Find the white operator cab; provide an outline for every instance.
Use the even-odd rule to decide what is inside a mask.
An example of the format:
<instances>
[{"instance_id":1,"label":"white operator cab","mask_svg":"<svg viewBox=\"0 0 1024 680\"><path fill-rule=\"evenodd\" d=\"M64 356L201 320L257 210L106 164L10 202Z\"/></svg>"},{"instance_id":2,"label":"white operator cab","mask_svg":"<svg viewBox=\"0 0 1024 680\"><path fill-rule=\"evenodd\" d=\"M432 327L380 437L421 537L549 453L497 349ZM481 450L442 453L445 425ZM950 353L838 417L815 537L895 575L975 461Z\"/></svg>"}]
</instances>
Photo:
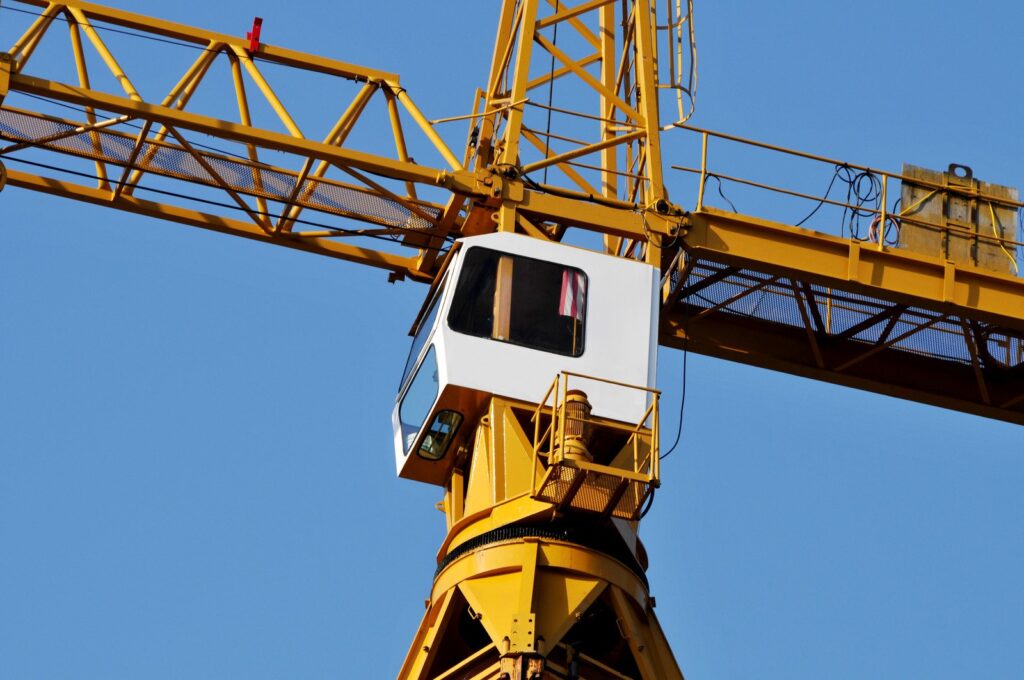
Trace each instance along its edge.
<instances>
[{"instance_id":1,"label":"white operator cab","mask_svg":"<svg viewBox=\"0 0 1024 680\"><path fill-rule=\"evenodd\" d=\"M538 404L559 372L566 371L637 386L654 387L656 365L658 272L648 264L515 234L499 233L463 238L416 329L392 417L398 476L439 485L446 484L459 445L472 435L472 424L490 395ZM638 390L623 390L607 383L573 378L573 385L587 392L595 416L636 424L644 415L650 395Z\"/></svg>"}]
</instances>

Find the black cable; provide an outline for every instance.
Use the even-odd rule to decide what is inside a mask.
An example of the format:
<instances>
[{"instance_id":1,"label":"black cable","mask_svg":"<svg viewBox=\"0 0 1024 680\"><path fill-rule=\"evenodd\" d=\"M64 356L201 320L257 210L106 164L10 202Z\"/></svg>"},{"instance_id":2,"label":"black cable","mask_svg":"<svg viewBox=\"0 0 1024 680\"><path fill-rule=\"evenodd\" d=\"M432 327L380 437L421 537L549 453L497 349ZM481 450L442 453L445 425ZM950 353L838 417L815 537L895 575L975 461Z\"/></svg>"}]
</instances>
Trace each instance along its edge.
<instances>
[{"instance_id":1,"label":"black cable","mask_svg":"<svg viewBox=\"0 0 1024 680\"><path fill-rule=\"evenodd\" d=\"M246 163L248 167L257 168L275 172L280 171L276 167L261 161L254 162L246 156L223 149L191 140L192 146L217 153L227 157L237 159ZM79 113L88 114L87 109L26 92L19 92L21 95L56 105ZM128 120L118 124L141 131L145 128ZM363 170L368 174L390 179L385 175L369 170ZM23 140L19 143L26 143L42 148L47 147L31 143L33 140ZM397 236L393 237L384 237L392 240L397 240ZM397 229L402 227L393 227ZM279 200L277 202L284 202Z\"/></svg>"},{"instance_id":2,"label":"black cable","mask_svg":"<svg viewBox=\"0 0 1024 680\"><path fill-rule=\"evenodd\" d=\"M280 171L280 169L262 161L254 162L247 156L224 149L194 141L189 141L192 146L205 150L214 152L232 158L238 159L246 163L248 167L253 167L270 171ZM88 114L86 108L69 104L38 95L20 91L16 94L47 102L80 113ZM387 175L373 170L360 168L361 172L386 179L395 179ZM128 121L119 124L141 131L144 126ZM204 133L199 133L209 137L214 137ZM32 140L21 140L27 142Z\"/></svg>"},{"instance_id":3,"label":"black cable","mask_svg":"<svg viewBox=\"0 0 1024 680\"><path fill-rule=\"evenodd\" d=\"M278 217L278 214L254 209L247 211L237 204L226 203L161 189L139 185L134 185L135 189L205 204L254 214L267 217ZM317 227L342 234L394 242L394 239L384 235L364 233L360 230L344 229L336 226L301 218L294 218L293 222L309 226ZM7 160L28 165L47 169L97 181L101 180L100 176L79 171L11 156L6 156ZM445 252L444 248L424 245L417 248L441 252ZM423 232L405 227L387 227L389 228L419 234ZM302 207L297 204L280 201L274 201L288 207ZM452 236L444 236L445 243L452 240Z\"/></svg>"},{"instance_id":4,"label":"black cable","mask_svg":"<svg viewBox=\"0 0 1024 680\"><path fill-rule=\"evenodd\" d=\"M861 241L866 240L861 235L862 221L866 219L873 221L876 217L881 206L882 182L876 174L869 170L856 171L845 163L835 165L833 174L825 193L811 212L795 225L800 227L819 211L829 197L837 180L846 185L846 195L840 220L843 232L848 232L851 238ZM894 217L887 220L887 224L881 226L882 233L881 238L885 238L884 234L888 229L890 223L896 227L898 235L899 226L898 219Z\"/></svg>"},{"instance_id":5,"label":"black cable","mask_svg":"<svg viewBox=\"0 0 1024 680\"><path fill-rule=\"evenodd\" d=\"M842 165L836 165L831 180L825 193L817 205L808 215L798 222L797 222L795 226L800 227L815 214L824 205L830 194L836 180L839 176L840 168L846 167Z\"/></svg>"},{"instance_id":6,"label":"black cable","mask_svg":"<svg viewBox=\"0 0 1024 680\"><path fill-rule=\"evenodd\" d=\"M886 240L885 245L895 246L899 245L899 241L902 225L900 218L900 208L902 205L902 197L900 197L894 203L886 218L887 226L890 222L895 230L895 235L892 240ZM881 235L883 239L888 231L888 225Z\"/></svg>"},{"instance_id":7,"label":"black cable","mask_svg":"<svg viewBox=\"0 0 1024 680\"><path fill-rule=\"evenodd\" d=\"M718 182L718 192L721 198L728 203L734 213L738 213L739 212L731 200L723 194L722 178L714 174L710 173L705 176L704 183L706 188L707 180L713 178Z\"/></svg>"},{"instance_id":8,"label":"black cable","mask_svg":"<svg viewBox=\"0 0 1024 680\"><path fill-rule=\"evenodd\" d=\"M565 190L561 190L556 187L545 185L543 186L528 176L523 174L518 177L530 188L543 193L579 200L583 200L594 203L620 209L624 207L621 202L610 200L598 195L590 194L582 195L578 193ZM634 211L641 209L638 204L632 203L631 207Z\"/></svg>"},{"instance_id":9,"label":"black cable","mask_svg":"<svg viewBox=\"0 0 1024 680\"><path fill-rule=\"evenodd\" d=\"M659 455L659 460L663 460L673 453L680 442L683 429L687 387L688 345L688 326L689 322L688 305L683 304L683 348L682 381L679 415L677 426L677 431L672 445L666 453ZM684 287L689 279L690 275L689 273L686 278L678 284Z\"/></svg>"},{"instance_id":10,"label":"black cable","mask_svg":"<svg viewBox=\"0 0 1024 680\"><path fill-rule=\"evenodd\" d=\"M685 313L686 305L684 305L684 328L683 351L682 380L681 397L677 430L673 443L669 450L660 456L659 459L663 460L670 456L677 447L681 439L681 433L682 435L686 400L687 384L688 342L687 332L685 329L686 323L685 319L686 311Z\"/></svg>"},{"instance_id":11,"label":"black cable","mask_svg":"<svg viewBox=\"0 0 1024 680\"><path fill-rule=\"evenodd\" d=\"M856 172L850 179L849 173L843 178L847 185L847 199L843 214L843 223L847 227L852 238L861 241L866 240L860 236L861 220L867 218L873 219L880 204L881 196L881 181L875 174L868 170Z\"/></svg>"},{"instance_id":12,"label":"black cable","mask_svg":"<svg viewBox=\"0 0 1024 680\"><path fill-rule=\"evenodd\" d=\"M88 110L84 107L77 106L31 93L18 91L17 94L49 103L78 113L89 114ZM191 145L205 150L215 152L225 156L242 160L248 163L252 162L248 157L234 152L193 141ZM144 126L132 122L129 120L118 124L140 131L144 129ZM274 166L260 162L255 166L270 170L275 170Z\"/></svg>"},{"instance_id":13,"label":"black cable","mask_svg":"<svg viewBox=\"0 0 1024 680\"><path fill-rule=\"evenodd\" d=\"M102 24L90 24L94 29L133 37L190 49L202 52L215 52L219 51L188 42L159 37L150 34L121 29ZM43 16L44 13L10 7L5 7L0 3L0 11L6 10L37 17ZM278 65L282 65L280 62L260 57L250 53L249 58L254 62ZM337 77L358 82L365 82L365 78L336 75ZM64 16L56 17L71 26L71 22Z\"/></svg>"},{"instance_id":14,"label":"black cable","mask_svg":"<svg viewBox=\"0 0 1024 680\"><path fill-rule=\"evenodd\" d=\"M145 39L177 46L190 48L195 50L207 52L212 51L208 48L191 43L169 39L113 27L100 24L100 25L91 24L94 29L99 30L126 35L138 38ZM10 7L4 7L0 4L0 10L5 10L36 17L41 17L44 13ZM66 16L53 17L59 19L69 24L71 23Z\"/></svg>"},{"instance_id":15,"label":"black cable","mask_svg":"<svg viewBox=\"0 0 1024 680\"><path fill-rule=\"evenodd\" d=\"M654 498L657 489L656 487L651 489L651 493L648 497L646 504L644 508L638 516L637 521L642 520L649 512L653 506Z\"/></svg>"}]
</instances>

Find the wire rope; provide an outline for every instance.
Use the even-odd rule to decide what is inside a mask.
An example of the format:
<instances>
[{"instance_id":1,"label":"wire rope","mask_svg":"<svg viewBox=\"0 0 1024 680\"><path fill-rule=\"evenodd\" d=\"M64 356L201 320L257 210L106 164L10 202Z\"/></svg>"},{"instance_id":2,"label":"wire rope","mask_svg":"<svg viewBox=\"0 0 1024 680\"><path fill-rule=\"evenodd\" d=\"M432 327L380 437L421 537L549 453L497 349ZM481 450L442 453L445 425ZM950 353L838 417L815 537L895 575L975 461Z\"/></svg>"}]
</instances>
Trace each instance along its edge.
<instances>
[{"instance_id":1,"label":"wire rope","mask_svg":"<svg viewBox=\"0 0 1024 680\"><path fill-rule=\"evenodd\" d=\"M277 213L252 209L248 211L237 204L222 202L158 188L141 185L135 185L136 189L157 194L229 209L241 212L250 212L256 215L267 217L279 217ZM303 218L294 218L293 222L336 232L341 235L370 238L395 243L393 238L379 234L366 233L362 230L345 229L332 225ZM11 156L7 156L8 161L65 173L74 176L98 181L102 179L97 175L59 166ZM386 228L423 235L423 231L400 226ZM426 245L416 247L441 252L447 249ZM305 207L291 202L275 201L289 207ZM447 243L453 241L453 236L447 235L443 240Z\"/></svg>"}]
</instances>

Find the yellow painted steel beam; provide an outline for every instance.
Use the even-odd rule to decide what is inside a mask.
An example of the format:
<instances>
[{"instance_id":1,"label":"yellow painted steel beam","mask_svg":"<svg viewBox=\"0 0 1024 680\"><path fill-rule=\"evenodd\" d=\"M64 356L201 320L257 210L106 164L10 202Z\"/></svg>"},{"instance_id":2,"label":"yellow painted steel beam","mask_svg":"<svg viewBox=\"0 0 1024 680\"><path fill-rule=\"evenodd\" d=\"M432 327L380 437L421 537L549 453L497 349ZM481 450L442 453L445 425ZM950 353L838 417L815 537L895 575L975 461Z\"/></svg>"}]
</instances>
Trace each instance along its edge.
<instances>
[{"instance_id":1,"label":"yellow painted steel beam","mask_svg":"<svg viewBox=\"0 0 1024 680\"><path fill-rule=\"evenodd\" d=\"M306 200L313 192L314 183L306 183L306 179L322 180L331 165L325 161L320 161L313 170L313 159L309 158L303 164L302 168L298 174L288 201L291 205L285 209L275 226L276 231L290 231L303 210L302 206L294 204L297 199ZM344 142L375 91L375 85L365 84L325 138L324 143L340 147ZM306 190L300 190L305 183ZM407 157L400 160L407 161ZM233 68L237 63L233 62Z\"/></svg>"},{"instance_id":2,"label":"yellow painted steel beam","mask_svg":"<svg viewBox=\"0 0 1024 680\"><path fill-rule=\"evenodd\" d=\"M628 143L644 137L646 133L642 131L637 131L618 137L609 138L568 152L548 157L542 160L529 164L522 169L524 174L569 161L603 150L610 147Z\"/></svg>"},{"instance_id":3,"label":"yellow painted steel beam","mask_svg":"<svg viewBox=\"0 0 1024 680\"><path fill-rule=\"evenodd\" d=\"M560 9L555 13L537 22L538 29L546 28L560 22L575 18L586 13L605 6L614 4L616 0L590 0L577 5L559 4ZM592 42L598 39L588 32L583 35L589 38ZM554 0L549 0L549 4L554 5Z\"/></svg>"},{"instance_id":4,"label":"yellow painted steel beam","mask_svg":"<svg viewBox=\"0 0 1024 680\"><path fill-rule=\"evenodd\" d=\"M11 73L13 64L11 57L5 53L0 53L0 104L2 104L9 90Z\"/></svg>"},{"instance_id":5,"label":"yellow painted steel beam","mask_svg":"<svg viewBox=\"0 0 1024 680\"><path fill-rule=\"evenodd\" d=\"M562 66L553 71L539 76L529 81L526 87L527 91L531 91L554 80L556 81L567 75L573 73L572 69L566 66ZM592 64L600 62L602 58L600 53L594 53L581 59L577 62L580 66L587 67Z\"/></svg>"},{"instance_id":6,"label":"yellow painted steel beam","mask_svg":"<svg viewBox=\"0 0 1024 680\"><path fill-rule=\"evenodd\" d=\"M39 3L44 10L25 33L17 40L8 53L15 59L16 64L14 70L19 71L24 67L63 6L53 2Z\"/></svg>"},{"instance_id":7,"label":"yellow painted steel beam","mask_svg":"<svg viewBox=\"0 0 1024 680\"><path fill-rule=\"evenodd\" d=\"M618 96L615 92L608 88L583 67L578 61L573 59L551 41L538 33L534 39L552 56L570 70L595 91L606 97L610 102L629 118L638 123L643 125L643 119L639 112Z\"/></svg>"},{"instance_id":8,"label":"yellow painted steel beam","mask_svg":"<svg viewBox=\"0 0 1024 680\"><path fill-rule=\"evenodd\" d=\"M660 333L661 345L740 363L999 420L1024 425L1024 379L1020 374L996 376L994 381L981 389L974 368L960 363L889 348L875 353L842 371L835 368L862 356L872 345L848 340L831 342L819 338L825 367L818 364L803 328L733 315L711 315L698 321L689 320L681 307L663 315ZM796 413L800 404L794 403Z\"/></svg>"},{"instance_id":9,"label":"yellow painted steel beam","mask_svg":"<svg viewBox=\"0 0 1024 680\"><path fill-rule=\"evenodd\" d=\"M74 21L79 25L100 56L110 72L128 96L135 101L143 101L142 97L123 69L94 28L89 20L81 10L73 6L67 6L69 12Z\"/></svg>"},{"instance_id":10,"label":"yellow painted steel beam","mask_svg":"<svg viewBox=\"0 0 1024 680\"><path fill-rule=\"evenodd\" d=\"M111 200L110 192L12 170L8 173L10 186L38 191L97 205L176 222L209 230L375 267L406 275L415 280L429 282L433 278L431 273L421 271L416 268L417 257L407 257L336 242L326 238L301 238L294 236L269 234L254 224L185 208L149 201L126 195Z\"/></svg>"},{"instance_id":11,"label":"yellow painted steel beam","mask_svg":"<svg viewBox=\"0 0 1024 680\"><path fill-rule=\"evenodd\" d=\"M684 247L690 262L714 263L716 272L677 292L681 300L669 297L661 319L660 344L672 347L1001 420L1024 425L1024 367L983 366L973 329L993 328L999 333L1024 334L1024 279L872 244L868 244L708 208L693 214ZM754 292L771 300L763 306L777 310L783 305L793 314L730 312L728 307ZM821 309L843 304L857 322L834 332ZM736 285L709 300L706 290L725 281L746 287L736 294ZM831 301L852 293L852 304ZM813 288L829 300L815 302Z\"/></svg>"},{"instance_id":12,"label":"yellow painted steel beam","mask_svg":"<svg viewBox=\"0 0 1024 680\"><path fill-rule=\"evenodd\" d=\"M756 218L706 208L691 215L685 246L695 257L828 286L898 303L917 306L1024 331L1024 279L984 269L961 265L895 248L878 248L874 243L862 246L859 242Z\"/></svg>"},{"instance_id":13,"label":"yellow painted steel beam","mask_svg":"<svg viewBox=\"0 0 1024 680\"><path fill-rule=\"evenodd\" d=\"M19 0L24 4L45 8L56 4L56 11L65 8L79 12L89 18L107 23L189 43L203 45L215 42L248 50L249 41L234 35L220 33L87 2L72 2L51 3L46 0ZM398 75L388 72L271 45L261 44L258 53L261 60L335 76L362 81L398 81Z\"/></svg>"},{"instance_id":14,"label":"yellow painted steel beam","mask_svg":"<svg viewBox=\"0 0 1024 680\"><path fill-rule=\"evenodd\" d=\"M11 76L11 89L63 102L85 107L89 106L136 117L143 120L178 127L244 144L253 143L265 148L317 158L341 166L349 166L397 179L435 185L443 183L446 179L446 172L424 166L308 140L155 104L134 101L122 97L48 80L19 74Z\"/></svg>"},{"instance_id":15,"label":"yellow painted steel beam","mask_svg":"<svg viewBox=\"0 0 1024 680\"><path fill-rule=\"evenodd\" d=\"M231 163L241 168L252 181L252 187L238 181L229 187L235 192L254 196L257 200L271 198L275 200L286 198L285 202L296 214L289 214L289 220L295 221L301 208L310 208L387 227L390 223L374 215L355 212L336 205L319 205L313 200L316 187L335 188L350 192L355 192L374 199L389 198L394 195L368 184L364 186L323 178L328 164L322 161L316 173L304 174L252 160L248 161L218 153L193 149L209 163ZM75 121L53 116L45 116L21 109L8 107L3 110L41 122L53 123L68 127L64 131L29 141L19 142L0 148L0 156L9 156L12 152L31 147L47 148L64 155L123 166L126 162L122 157L102 151L113 146L99 147L93 142L87 149L55 148L53 142L87 133L91 135L103 134L107 139L120 141L114 148L129 142L134 148L140 136L126 133L111 128L127 121L131 117L123 116L99 122L94 125L80 125ZM188 152L185 146L164 141L167 129L145 140L149 147L147 153L137 156L133 176L128 179L124 191L118 193L131 194L143 172L195 184L223 188L223 184L215 181L213 173L184 173L152 163L159 152ZM423 210L441 211L441 206L424 201L402 198L395 201L428 223L434 222ZM265 174L286 178L290 186L297 187L287 194L263 186ZM313 163L307 158L304 169ZM305 190L300 193L297 188L305 185Z\"/></svg>"},{"instance_id":16,"label":"yellow painted steel beam","mask_svg":"<svg viewBox=\"0 0 1024 680\"><path fill-rule=\"evenodd\" d=\"M650 213L646 216L634 206L627 204L611 205L601 202L590 201L588 196L581 194L577 197L556 195L537 191L526 191L519 206L520 211L540 221L552 221L565 226L574 227L611 235L646 239L646 235L651 232L663 233L673 225L665 225L659 218Z\"/></svg>"},{"instance_id":17,"label":"yellow painted steel beam","mask_svg":"<svg viewBox=\"0 0 1024 680\"><path fill-rule=\"evenodd\" d=\"M644 585L635 573L618 561L602 553L579 545L547 539L542 539L539 543L542 563L547 569L589 576L605 581L625 593L641 607L646 608L650 605L650 598ZM522 541L510 541L491 545L469 553L455 560L437 575L432 590L432 600L439 600L444 594L464 581L484 578L520 571L523 565Z\"/></svg>"},{"instance_id":18,"label":"yellow painted steel beam","mask_svg":"<svg viewBox=\"0 0 1024 680\"><path fill-rule=\"evenodd\" d=\"M584 192L590 195L600 195L599 191L586 181L587 180L566 162L556 163L559 169ZM551 157L545 145L535 133L524 127L522 133L524 138L536 149L547 157Z\"/></svg>"},{"instance_id":19,"label":"yellow painted steel beam","mask_svg":"<svg viewBox=\"0 0 1024 680\"><path fill-rule=\"evenodd\" d=\"M265 45L250 54L248 43L238 38L87 3L43 2L44 12L15 43L12 54L0 58L0 88L84 108L81 120L66 120L31 112L15 112L23 126L3 149L5 155L31 147L94 161L98 185L117 208L139 210L139 206L161 206L140 211L153 216L250 237L245 221L165 204L176 199L159 199L160 203L121 201L132 195L143 175L156 174L176 181L197 183L222 190L228 204L246 213L252 225L265 232L289 232L303 208L375 224L381 229L304 232L291 239L270 239L275 243L303 243L300 248L381 266L420 281L429 278L424 266L438 261L431 251L444 247L444 237L433 226L441 221L441 206L416 200L416 184L424 184L471 196L490 192L457 160L399 84L397 75ZM323 142L305 139L300 126L260 72L264 61L365 83L330 135ZM168 95L159 101L146 101L122 67L118 54L107 45L93 26L117 25L162 38L186 41L204 49ZM399 159L341 148L342 143L371 96L381 90L387 96ZM37 78L22 68L52 27L66 21L71 29L71 55L79 77L74 84ZM222 54L230 61L234 100L241 123L185 110L193 93ZM450 167L444 170L421 166L409 159L398 110L398 102ZM98 196L60 178L58 163L52 163L54 181L22 172L20 186L94 203ZM242 74L244 70L285 128L284 134L253 127ZM360 248L326 239L381 234L402 237L395 247L416 253L414 258L402 258L374 247ZM309 200L315 187L361 193L376 201L367 209L354 209ZM245 145L248 160L217 158L185 136L196 133ZM86 68L85 46L92 49L117 83L111 92L94 88ZM186 153L196 165L195 173L179 172L154 162L157 153L173 154ZM302 170L271 167L260 162L261 151L279 151L297 156ZM104 136L129 138L128 157L110 152L98 141ZM322 179L331 165L359 179L359 186ZM459 236L460 217L457 211L444 215L444 232ZM378 180L380 176L406 184L401 197ZM377 213L394 209L412 216L408 222ZM142 130L127 136L116 127L129 121ZM290 198L278 185L292 176ZM187 185L178 191L185 202L195 188ZM33 132L31 117L47 132ZM111 119L99 121L97 112L102 111ZM235 170L250 179L236 181ZM224 162L237 166L224 173ZM263 181L272 175L273 189Z\"/></svg>"},{"instance_id":20,"label":"yellow painted steel beam","mask_svg":"<svg viewBox=\"0 0 1024 680\"><path fill-rule=\"evenodd\" d=\"M80 86L90 89L91 85L79 25L69 22L69 33ZM106 188L110 185L107 176L106 165L101 161L97 160L95 164L99 188ZM97 134L91 132L90 136L94 153L98 155L102 153L100 138ZM95 110L91 107L86 108L87 121L90 126L97 125Z\"/></svg>"},{"instance_id":21,"label":"yellow painted steel beam","mask_svg":"<svg viewBox=\"0 0 1024 680\"><path fill-rule=\"evenodd\" d=\"M515 45L515 56L511 63L511 87L507 95L511 101L518 101L526 97L534 38L539 36L536 32L536 17L540 0L523 0L519 19L518 40ZM519 161L519 151L520 135L524 114L521 108L513 108L506 112L507 120L504 135L504 141L499 158L499 162L506 165L516 165Z\"/></svg>"}]
</instances>

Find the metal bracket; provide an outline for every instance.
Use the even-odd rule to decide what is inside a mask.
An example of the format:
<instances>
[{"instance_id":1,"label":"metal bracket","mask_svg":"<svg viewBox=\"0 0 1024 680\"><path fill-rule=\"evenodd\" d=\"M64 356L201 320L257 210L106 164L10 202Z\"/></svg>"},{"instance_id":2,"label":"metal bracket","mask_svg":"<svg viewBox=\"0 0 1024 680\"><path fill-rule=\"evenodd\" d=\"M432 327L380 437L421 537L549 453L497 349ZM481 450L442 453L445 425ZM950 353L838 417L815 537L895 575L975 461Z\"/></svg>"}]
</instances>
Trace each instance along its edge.
<instances>
[{"instance_id":1,"label":"metal bracket","mask_svg":"<svg viewBox=\"0 0 1024 680\"><path fill-rule=\"evenodd\" d=\"M253 23L252 30L246 34L247 39L250 41L248 50L251 55L257 53L261 46L260 42L263 19L260 17L255 17Z\"/></svg>"},{"instance_id":2,"label":"metal bracket","mask_svg":"<svg viewBox=\"0 0 1024 680\"><path fill-rule=\"evenodd\" d=\"M971 185L973 178L973 170L968 166L960 164L952 163L948 165L948 175L959 183L965 184L969 186Z\"/></svg>"},{"instance_id":3,"label":"metal bracket","mask_svg":"<svg viewBox=\"0 0 1024 680\"><path fill-rule=\"evenodd\" d=\"M674 237L679 236L681 232L685 233L686 227L689 226L689 219L687 214L680 210L678 214L674 211L661 212L654 210L644 212L644 224L645 228L649 233L653 233L663 237Z\"/></svg>"},{"instance_id":4,"label":"metal bracket","mask_svg":"<svg viewBox=\"0 0 1024 680\"><path fill-rule=\"evenodd\" d=\"M513 618L510 634L510 653L532 653L536 651L535 638L536 622L536 615L532 612L526 616Z\"/></svg>"},{"instance_id":5,"label":"metal bracket","mask_svg":"<svg viewBox=\"0 0 1024 680\"><path fill-rule=\"evenodd\" d=\"M511 170L503 172L494 167L476 171L477 192L487 200L490 205L498 206L503 202L519 203L524 200L525 192L524 185Z\"/></svg>"}]
</instances>

